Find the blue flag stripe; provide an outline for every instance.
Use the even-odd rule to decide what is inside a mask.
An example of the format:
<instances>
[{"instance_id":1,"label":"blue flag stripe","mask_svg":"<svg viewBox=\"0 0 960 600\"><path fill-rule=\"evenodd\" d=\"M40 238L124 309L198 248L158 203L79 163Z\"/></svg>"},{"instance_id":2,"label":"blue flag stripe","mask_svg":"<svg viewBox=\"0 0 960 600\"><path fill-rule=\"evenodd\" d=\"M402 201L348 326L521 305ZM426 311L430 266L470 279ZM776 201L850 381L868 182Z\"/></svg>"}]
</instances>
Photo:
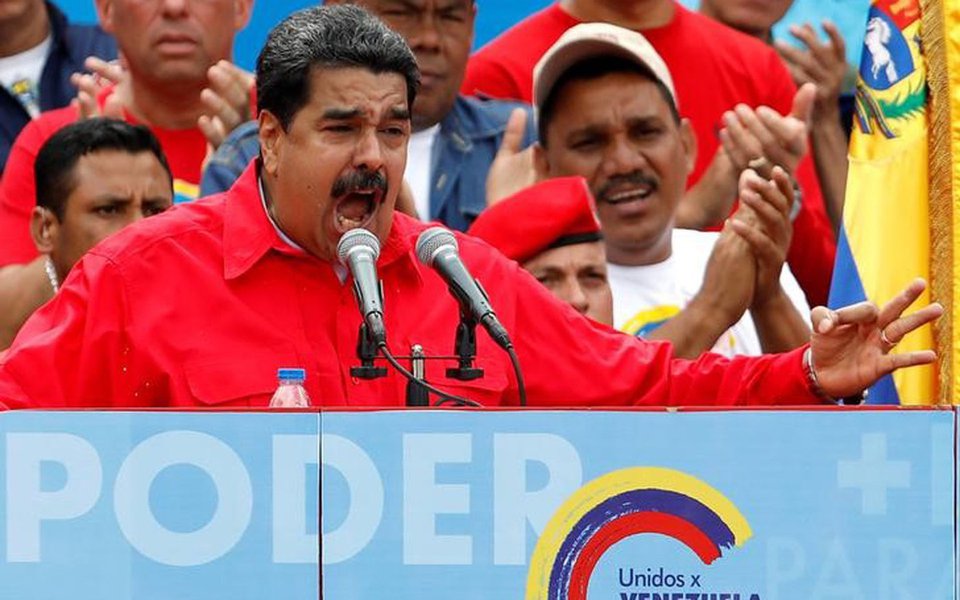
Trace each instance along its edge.
<instances>
[{"instance_id":1,"label":"blue flag stripe","mask_svg":"<svg viewBox=\"0 0 960 600\"><path fill-rule=\"evenodd\" d=\"M839 232L837 252L830 293L829 304L830 308L837 308L866 300L866 296L857 266L845 232L845 228L841 227ZM867 404L886 404L899 405L900 401L892 376L886 375L870 388Z\"/></svg>"}]
</instances>

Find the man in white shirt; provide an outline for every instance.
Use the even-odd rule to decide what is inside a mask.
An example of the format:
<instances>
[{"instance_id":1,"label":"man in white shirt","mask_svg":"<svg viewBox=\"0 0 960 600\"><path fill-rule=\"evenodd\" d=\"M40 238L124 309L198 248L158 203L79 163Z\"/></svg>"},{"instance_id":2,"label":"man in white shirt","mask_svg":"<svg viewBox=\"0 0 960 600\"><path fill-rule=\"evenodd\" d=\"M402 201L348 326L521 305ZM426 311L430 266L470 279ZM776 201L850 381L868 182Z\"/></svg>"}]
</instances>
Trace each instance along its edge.
<instances>
[{"instance_id":1,"label":"man in white shirt","mask_svg":"<svg viewBox=\"0 0 960 600\"><path fill-rule=\"evenodd\" d=\"M784 170L757 165L765 177L746 169L740 179L739 191L743 207L719 234L674 230L675 213L696 155L694 137L688 121L679 118L672 81L666 65L641 34L600 22L573 27L543 56L534 73L534 101L541 136L534 155L538 171L548 177L580 175L586 178L595 197L606 246L617 328L642 337L671 340L678 356L694 357L709 349L730 354L784 351L802 345L810 333L803 316L809 311L795 281L783 265L791 234L789 214L793 199L792 184Z\"/></svg>"}]
</instances>

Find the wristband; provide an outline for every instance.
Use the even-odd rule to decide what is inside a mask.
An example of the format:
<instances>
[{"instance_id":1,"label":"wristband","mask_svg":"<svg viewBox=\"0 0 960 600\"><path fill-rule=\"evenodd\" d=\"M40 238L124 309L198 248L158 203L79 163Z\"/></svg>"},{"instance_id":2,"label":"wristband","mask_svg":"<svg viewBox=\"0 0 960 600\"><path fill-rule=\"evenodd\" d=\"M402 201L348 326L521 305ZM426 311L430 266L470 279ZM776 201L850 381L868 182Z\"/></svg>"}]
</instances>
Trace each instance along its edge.
<instances>
[{"instance_id":1,"label":"wristband","mask_svg":"<svg viewBox=\"0 0 960 600\"><path fill-rule=\"evenodd\" d=\"M831 396L824 391L819 382L813 361L812 354L812 349L808 346L804 352L802 362L809 389L815 396L828 403L840 405L858 405L863 403L867 399L868 391L864 389L861 393L837 399Z\"/></svg>"}]
</instances>

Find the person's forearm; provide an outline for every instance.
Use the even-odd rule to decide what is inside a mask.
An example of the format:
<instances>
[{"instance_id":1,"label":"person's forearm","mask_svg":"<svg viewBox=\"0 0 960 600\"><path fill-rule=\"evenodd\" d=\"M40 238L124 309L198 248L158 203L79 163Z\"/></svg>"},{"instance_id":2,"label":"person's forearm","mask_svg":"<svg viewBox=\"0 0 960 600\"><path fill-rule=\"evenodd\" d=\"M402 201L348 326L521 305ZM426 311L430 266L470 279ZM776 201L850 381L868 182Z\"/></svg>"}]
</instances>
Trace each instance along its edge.
<instances>
[{"instance_id":1,"label":"person's forearm","mask_svg":"<svg viewBox=\"0 0 960 600\"><path fill-rule=\"evenodd\" d=\"M751 306L750 313L755 326L763 353L774 353L785 352L799 347L808 342L810 338L810 329L805 319L800 314L781 287L778 291L763 303Z\"/></svg>"},{"instance_id":2,"label":"person's forearm","mask_svg":"<svg viewBox=\"0 0 960 600\"><path fill-rule=\"evenodd\" d=\"M698 182L686 191L678 206L675 219L675 227L689 229L701 229L722 223L729 214L737 193L738 172L720 149Z\"/></svg>"},{"instance_id":3,"label":"person's forearm","mask_svg":"<svg viewBox=\"0 0 960 600\"><path fill-rule=\"evenodd\" d=\"M818 114L811 129L811 142L815 166L820 183L828 215L835 231L839 229L842 219L848 163L847 155L848 141L840 124L838 111L825 111L824 114Z\"/></svg>"},{"instance_id":4,"label":"person's forearm","mask_svg":"<svg viewBox=\"0 0 960 600\"><path fill-rule=\"evenodd\" d=\"M695 297L687 307L648 335L646 339L668 341L673 345L675 357L681 358L694 359L712 348L723 333L737 321L724 316L722 311Z\"/></svg>"}]
</instances>

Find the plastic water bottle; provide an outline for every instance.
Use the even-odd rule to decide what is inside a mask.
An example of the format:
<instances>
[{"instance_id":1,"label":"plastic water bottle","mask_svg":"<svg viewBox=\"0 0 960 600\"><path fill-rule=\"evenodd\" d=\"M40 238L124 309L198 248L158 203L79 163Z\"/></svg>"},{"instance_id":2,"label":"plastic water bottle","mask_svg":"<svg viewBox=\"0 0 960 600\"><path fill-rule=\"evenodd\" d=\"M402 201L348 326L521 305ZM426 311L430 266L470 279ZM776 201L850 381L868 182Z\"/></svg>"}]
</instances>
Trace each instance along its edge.
<instances>
[{"instance_id":1,"label":"plastic water bottle","mask_svg":"<svg viewBox=\"0 0 960 600\"><path fill-rule=\"evenodd\" d=\"M277 375L278 379L278 386L270 402L269 407L290 408L306 408L311 406L309 395L303 386L306 376L305 370L301 368L280 368Z\"/></svg>"}]
</instances>

